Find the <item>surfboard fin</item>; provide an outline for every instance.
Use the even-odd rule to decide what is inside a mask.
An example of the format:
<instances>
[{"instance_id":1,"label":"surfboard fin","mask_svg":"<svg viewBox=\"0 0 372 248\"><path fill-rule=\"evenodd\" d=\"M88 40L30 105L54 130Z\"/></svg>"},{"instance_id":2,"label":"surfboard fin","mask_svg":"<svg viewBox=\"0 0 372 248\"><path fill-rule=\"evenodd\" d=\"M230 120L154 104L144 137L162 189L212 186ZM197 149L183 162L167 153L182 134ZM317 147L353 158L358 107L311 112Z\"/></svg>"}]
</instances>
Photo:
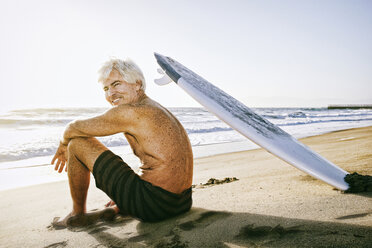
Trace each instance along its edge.
<instances>
[{"instance_id":1,"label":"surfboard fin","mask_svg":"<svg viewBox=\"0 0 372 248\"><path fill-rule=\"evenodd\" d=\"M159 67L157 70L159 74L162 74L162 77L159 79L154 79L154 82L158 85L162 86L163 85L169 84L170 83L174 81L161 69Z\"/></svg>"}]
</instances>

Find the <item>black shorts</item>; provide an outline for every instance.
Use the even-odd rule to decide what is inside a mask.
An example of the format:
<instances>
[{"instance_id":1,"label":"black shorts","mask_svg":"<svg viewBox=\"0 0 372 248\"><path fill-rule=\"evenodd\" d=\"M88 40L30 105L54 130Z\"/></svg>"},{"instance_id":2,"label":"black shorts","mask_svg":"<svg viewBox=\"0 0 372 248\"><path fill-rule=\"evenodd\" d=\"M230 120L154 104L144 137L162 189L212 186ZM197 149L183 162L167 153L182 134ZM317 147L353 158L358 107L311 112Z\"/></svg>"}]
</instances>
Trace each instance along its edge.
<instances>
[{"instance_id":1,"label":"black shorts","mask_svg":"<svg viewBox=\"0 0 372 248\"><path fill-rule=\"evenodd\" d=\"M190 188L179 194L172 193L141 179L121 158L113 153L109 149L98 156L93 168L93 173L96 182L96 186L105 192L118 206L121 214L128 214L143 221L153 222L162 220L186 212L191 208L192 202L192 190Z\"/></svg>"}]
</instances>

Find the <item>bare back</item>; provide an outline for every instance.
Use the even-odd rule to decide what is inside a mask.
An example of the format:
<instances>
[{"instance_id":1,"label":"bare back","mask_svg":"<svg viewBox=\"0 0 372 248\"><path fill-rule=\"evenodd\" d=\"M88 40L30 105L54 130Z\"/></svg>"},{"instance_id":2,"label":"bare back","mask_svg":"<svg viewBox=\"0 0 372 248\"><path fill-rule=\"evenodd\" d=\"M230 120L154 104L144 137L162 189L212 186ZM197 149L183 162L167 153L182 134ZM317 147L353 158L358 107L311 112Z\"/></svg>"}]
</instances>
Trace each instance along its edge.
<instances>
[{"instance_id":1,"label":"bare back","mask_svg":"<svg viewBox=\"0 0 372 248\"><path fill-rule=\"evenodd\" d=\"M139 157L142 163L140 175L142 179L171 192L176 193L180 193L191 187L192 183L193 167L193 156L191 146L186 132L178 120L167 110L159 104L147 97L140 105L133 106L136 110L138 117L135 124L131 130L124 133L135 155Z\"/></svg>"}]
</instances>

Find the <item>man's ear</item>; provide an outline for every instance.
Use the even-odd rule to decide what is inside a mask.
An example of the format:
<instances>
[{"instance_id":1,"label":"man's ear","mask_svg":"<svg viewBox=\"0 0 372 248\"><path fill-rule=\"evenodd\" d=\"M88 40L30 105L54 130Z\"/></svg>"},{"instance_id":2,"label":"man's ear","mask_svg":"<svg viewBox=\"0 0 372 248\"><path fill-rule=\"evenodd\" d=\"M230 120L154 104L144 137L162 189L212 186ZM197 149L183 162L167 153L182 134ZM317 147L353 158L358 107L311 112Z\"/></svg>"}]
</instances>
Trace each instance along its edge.
<instances>
[{"instance_id":1,"label":"man's ear","mask_svg":"<svg viewBox=\"0 0 372 248\"><path fill-rule=\"evenodd\" d=\"M136 80L136 89L137 91L141 89L142 85L142 81L140 80Z\"/></svg>"}]
</instances>

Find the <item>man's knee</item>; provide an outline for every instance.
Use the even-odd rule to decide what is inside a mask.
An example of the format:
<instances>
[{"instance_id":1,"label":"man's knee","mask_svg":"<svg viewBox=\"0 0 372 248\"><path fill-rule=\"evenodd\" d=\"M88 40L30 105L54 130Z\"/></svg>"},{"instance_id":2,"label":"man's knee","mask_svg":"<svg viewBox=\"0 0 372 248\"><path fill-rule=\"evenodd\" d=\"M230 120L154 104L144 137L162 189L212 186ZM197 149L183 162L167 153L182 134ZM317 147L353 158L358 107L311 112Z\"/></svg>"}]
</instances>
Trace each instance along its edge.
<instances>
[{"instance_id":1,"label":"man's knee","mask_svg":"<svg viewBox=\"0 0 372 248\"><path fill-rule=\"evenodd\" d=\"M86 138L77 137L79 138L74 138L70 140L67 148L68 150L68 152L70 152L74 153L74 151L82 149L84 147L84 143L86 143Z\"/></svg>"},{"instance_id":2,"label":"man's knee","mask_svg":"<svg viewBox=\"0 0 372 248\"><path fill-rule=\"evenodd\" d=\"M68 145L68 150L69 156L73 156L76 158L86 166L88 167L88 169L92 171L94 163L100 154L101 155L107 149L104 145L95 138L93 137L84 138L78 137L80 138L75 138L71 139Z\"/></svg>"},{"instance_id":3,"label":"man's knee","mask_svg":"<svg viewBox=\"0 0 372 248\"><path fill-rule=\"evenodd\" d=\"M69 153L77 155L82 153L84 154L87 152L94 152L97 148L96 149L97 145L99 147L103 145L95 138L91 137L83 138L85 137L78 137L70 140L70 141L67 148Z\"/></svg>"}]
</instances>

